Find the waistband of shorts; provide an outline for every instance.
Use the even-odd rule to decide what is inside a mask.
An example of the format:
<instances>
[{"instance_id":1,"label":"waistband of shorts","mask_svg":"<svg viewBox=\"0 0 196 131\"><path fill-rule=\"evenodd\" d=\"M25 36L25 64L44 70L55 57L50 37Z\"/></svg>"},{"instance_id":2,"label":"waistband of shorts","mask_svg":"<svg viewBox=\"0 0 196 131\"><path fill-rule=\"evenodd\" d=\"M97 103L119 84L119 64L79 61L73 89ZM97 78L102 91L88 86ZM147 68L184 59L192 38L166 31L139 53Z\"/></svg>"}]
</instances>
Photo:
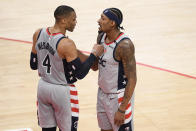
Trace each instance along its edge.
<instances>
[{"instance_id":1,"label":"waistband of shorts","mask_svg":"<svg viewBox=\"0 0 196 131\"><path fill-rule=\"evenodd\" d=\"M75 85L73 84L61 84L59 85L68 86L75 87Z\"/></svg>"},{"instance_id":2,"label":"waistband of shorts","mask_svg":"<svg viewBox=\"0 0 196 131\"><path fill-rule=\"evenodd\" d=\"M58 83L60 84L55 83L51 83L46 81L42 79L39 80L42 80L47 83L56 85L67 86L75 87L75 85L73 84L62 84Z\"/></svg>"},{"instance_id":3,"label":"waistband of shorts","mask_svg":"<svg viewBox=\"0 0 196 131\"><path fill-rule=\"evenodd\" d=\"M105 94L107 95L114 94L120 94L116 92L117 93L114 93L110 92L112 93L108 92L107 93L105 92L104 91L100 86L99 89L100 90Z\"/></svg>"},{"instance_id":4,"label":"waistband of shorts","mask_svg":"<svg viewBox=\"0 0 196 131\"><path fill-rule=\"evenodd\" d=\"M75 85L73 84L67 84L55 83L49 82L43 79L43 78L39 79L47 83L57 85L68 86L75 87Z\"/></svg>"}]
</instances>

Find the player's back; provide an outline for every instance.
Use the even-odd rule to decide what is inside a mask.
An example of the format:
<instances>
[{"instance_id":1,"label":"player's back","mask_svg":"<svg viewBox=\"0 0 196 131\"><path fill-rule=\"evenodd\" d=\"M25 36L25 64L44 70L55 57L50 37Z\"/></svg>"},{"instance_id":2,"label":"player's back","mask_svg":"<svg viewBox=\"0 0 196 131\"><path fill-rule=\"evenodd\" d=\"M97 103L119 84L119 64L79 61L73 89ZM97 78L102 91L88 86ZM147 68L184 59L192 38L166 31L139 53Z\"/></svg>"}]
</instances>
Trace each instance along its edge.
<instances>
[{"instance_id":1,"label":"player's back","mask_svg":"<svg viewBox=\"0 0 196 131\"><path fill-rule=\"evenodd\" d=\"M59 43L61 39L65 38L65 36L61 33L56 33L52 34L49 32L49 28L43 28L40 32L38 36L37 42L35 47L37 52L38 62L38 72L40 77L45 81L49 83L56 84L67 84L67 79L66 81L64 65L66 62L62 60L63 59L59 57L57 50L57 46Z\"/></svg>"}]
</instances>

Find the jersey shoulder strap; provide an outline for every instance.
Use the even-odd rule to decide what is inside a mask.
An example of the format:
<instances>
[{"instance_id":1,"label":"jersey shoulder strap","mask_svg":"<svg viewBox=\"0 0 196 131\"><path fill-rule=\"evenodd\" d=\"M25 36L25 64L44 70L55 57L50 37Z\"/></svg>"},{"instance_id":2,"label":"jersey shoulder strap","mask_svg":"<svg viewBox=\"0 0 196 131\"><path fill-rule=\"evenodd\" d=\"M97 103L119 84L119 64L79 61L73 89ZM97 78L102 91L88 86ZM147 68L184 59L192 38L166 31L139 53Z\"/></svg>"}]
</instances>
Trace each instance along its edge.
<instances>
[{"instance_id":1,"label":"jersey shoulder strap","mask_svg":"<svg viewBox=\"0 0 196 131\"><path fill-rule=\"evenodd\" d=\"M38 40L42 31L42 28L41 28L39 33L37 39Z\"/></svg>"},{"instance_id":2,"label":"jersey shoulder strap","mask_svg":"<svg viewBox=\"0 0 196 131\"><path fill-rule=\"evenodd\" d=\"M100 31L99 30L97 40L97 44L101 44L101 41L104 34L104 32Z\"/></svg>"}]
</instances>

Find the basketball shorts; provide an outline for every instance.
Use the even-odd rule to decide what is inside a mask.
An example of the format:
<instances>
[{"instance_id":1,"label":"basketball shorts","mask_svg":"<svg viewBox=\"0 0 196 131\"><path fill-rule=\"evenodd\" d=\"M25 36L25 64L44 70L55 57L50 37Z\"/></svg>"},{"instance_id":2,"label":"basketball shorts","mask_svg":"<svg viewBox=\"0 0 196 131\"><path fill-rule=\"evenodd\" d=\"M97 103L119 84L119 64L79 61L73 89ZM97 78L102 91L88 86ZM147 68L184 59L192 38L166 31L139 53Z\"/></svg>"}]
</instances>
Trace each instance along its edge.
<instances>
[{"instance_id":1,"label":"basketball shorts","mask_svg":"<svg viewBox=\"0 0 196 131\"><path fill-rule=\"evenodd\" d=\"M41 78L38 84L37 96L38 112L38 122L40 126L40 127L45 128L57 127L62 131L77 131L78 118L79 114L79 109L77 91L76 87L73 85L57 85L46 82L43 80Z\"/></svg>"},{"instance_id":2,"label":"basketball shorts","mask_svg":"<svg viewBox=\"0 0 196 131\"><path fill-rule=\"evenodd\" d=\"M120 127L114 124L114 116L118 109L122 101L122 99L124 95L124 90L122 90L115 94L107 94L103 92L101 88L98 89L97 102L97 114L98 124L100 128L104 130L108 130L113 129L113 131L133 131L133 115L134 99L134 95L132 98L126 109L125 115L125 119L124 124L120 126Z\"/></svg>"}]
</instances>

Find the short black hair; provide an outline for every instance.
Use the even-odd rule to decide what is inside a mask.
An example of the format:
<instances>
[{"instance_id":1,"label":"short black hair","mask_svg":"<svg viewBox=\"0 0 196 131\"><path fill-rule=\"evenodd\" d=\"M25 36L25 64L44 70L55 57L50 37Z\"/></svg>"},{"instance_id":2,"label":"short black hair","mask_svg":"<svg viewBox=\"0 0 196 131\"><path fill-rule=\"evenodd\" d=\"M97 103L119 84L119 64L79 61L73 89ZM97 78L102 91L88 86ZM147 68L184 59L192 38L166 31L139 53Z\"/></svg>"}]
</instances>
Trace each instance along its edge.
<instances>
[{"instance_id":1,"label":"short black hair","mask_svg":"<svg viewBox=\"0 0 196 131\"><path fill-rule=\"evenodd\" d=\"M65 5L60 5L62 6L58 6L54 12L54 16L56 20L58 20L65 17L69 16L71 12L74 12L74 9L72 7Z\"/></svg>"},{"instance_id":2,"label":"short black hair","mask_svg":"<svg viewBox=\"0 0 196 131\"><path fill-rule=\"evenodd\" d=\"M109 8L110 11L117 16L117 17L122 23L123 19L123 15L121 11L122 10L120 10L117 8ZM117 26L118 28L123 29L124 29L122 26L118 25Z\"/></svg>"}]
</instances>

